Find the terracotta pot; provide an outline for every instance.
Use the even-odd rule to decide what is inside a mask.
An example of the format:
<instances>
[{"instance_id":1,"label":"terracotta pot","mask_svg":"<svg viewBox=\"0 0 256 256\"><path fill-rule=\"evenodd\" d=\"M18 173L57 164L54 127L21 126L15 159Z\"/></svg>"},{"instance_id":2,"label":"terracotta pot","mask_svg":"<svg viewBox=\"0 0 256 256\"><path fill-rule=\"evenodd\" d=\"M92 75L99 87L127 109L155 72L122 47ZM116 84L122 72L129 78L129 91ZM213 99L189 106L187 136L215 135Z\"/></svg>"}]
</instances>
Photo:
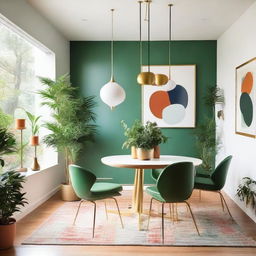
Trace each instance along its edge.
<instances>
[{"instance_id":1,"label":"terracotta pot","mask_svg":"<svg viewBox=\"0 0 256 256\"><path fill-rule=\"evenodd\" d=\"M137 158L141 160L151 160L149 159L153 158L153 149L146 150L148 149L137 148Z\"/></svg>"},{"instance_id":2,"label":"terracotta pot","mask_svg":"<svg viewBox=\"0 0 256 256\"><path fill-rule=\"evenodd\" d=\"M33 146L38 146L39 144L39 136L34 135L30 137L30 145Z\"/></svg>"},{"instance_id":3,"label":"terracotta pot","mask_svg":"<svg viewBox=\"0 0 256 256\"><path fill-rule=\"evenodd\" d=\"M0 249L7 249L13 246L16 232L16 220L12 218L11 219L11 223L7 225L0 225Z\"/></svg>"},{"instance_id":4,"label":"terracotta pot","mask_svg":"<svg viewBox=\"0 0 256 256\"><path fill-rule=\"evenodd\" d=\"M137 148L134 146L132 146L131 149L131 156L133 159L137 159Z\"/></svg>"},{"instance_id":5,"label":"terracotta pot","mask_svg":"<svg viewBox=\"0 0 256 256\"><path fill-rule=\"evenodd\" d=\"M154 158L160 158L160 146L158 145L156 146L154 146Z\"/></svg>"},{"instance_id":6,"label":"terracotta pot","mask_svg":"<svg viewBox=\"0 0 256 256\"><path fill-rule=\"evenodd\" d=\"M62 200L67 201L75 201L80 200L76 195L73 188L71 184L62 184L61 187L61 196Z\"/></svg>"}]
</instances>

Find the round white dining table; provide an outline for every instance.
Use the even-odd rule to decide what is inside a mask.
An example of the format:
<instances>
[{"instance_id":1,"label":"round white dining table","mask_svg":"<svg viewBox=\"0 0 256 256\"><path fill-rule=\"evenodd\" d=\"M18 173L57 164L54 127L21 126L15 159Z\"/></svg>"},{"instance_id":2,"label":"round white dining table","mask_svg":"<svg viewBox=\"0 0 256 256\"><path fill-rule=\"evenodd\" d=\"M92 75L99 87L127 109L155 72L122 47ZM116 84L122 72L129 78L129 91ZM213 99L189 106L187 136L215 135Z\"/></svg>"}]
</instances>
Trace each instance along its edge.
<instances>
[{"instance_id":1,"label":"round white dining table","mask_svg":"<svg viewBox=\"0 0 256 256\"><path fill-rule=\"evenodd\" d=\"M185 156L165 155L161 155L160 158L156 158L149 160L144 160L134 159L129 155L114 155L112 156L108 156L101 158L101 162L106 165L113 167L122 168L131 168L135 169L134 186L133 190L132 205L132 210L140 215L143 210L143 197L144 175L144 169L161 169L171 164L179 162L193 162L194 166L198 166L202 164L202 160L197 158L189 157Z\"/></svg>"}]
</instances>

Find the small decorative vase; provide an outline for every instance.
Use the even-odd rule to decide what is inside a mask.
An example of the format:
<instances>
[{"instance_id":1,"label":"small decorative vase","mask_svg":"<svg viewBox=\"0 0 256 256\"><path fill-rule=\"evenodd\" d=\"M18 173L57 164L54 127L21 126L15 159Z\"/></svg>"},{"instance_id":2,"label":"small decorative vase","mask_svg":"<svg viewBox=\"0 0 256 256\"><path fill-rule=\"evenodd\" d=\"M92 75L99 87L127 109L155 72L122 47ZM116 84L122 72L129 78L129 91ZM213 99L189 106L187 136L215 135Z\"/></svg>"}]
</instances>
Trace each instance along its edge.
<instances>
[{"instance_id":1,"label":"small decorative vase","mask_svg":"<svg viewBox=\"0 0 256 256\"><path fill-rule=\"evenodd\" d=\"M158 145L156 146L154 146L154 158L160 158L160 146Z\"/></svg>"},{"instance_id":2,"label":"small decorative vase","mask_svg":"<svg viewBox=\"0 0 256 256\"><path fill-rule=\"evenodd\" d=\"M131 156L133 159L137 159L137 148L134 146L132 146L131 149Z\"/></svg>"},{"instance_id":3,"label":"small decorative vase","mask_svg":"<svg viewBox=\"0 0 256 256\"><path fill-rule=\"evenodd\" d=\"M30 168L34 171L36 171L40 170L40 166L38 162L37 157L34 157L33 164L34 165Z\"/></svg>"},{"instance_id":4,"label":"small decorative vase","mask_svg":"<svg viewBox=\"0 0 256 256\"><path fill-rule=\"evenodd\" d=\"M149 150L141 148L137 148L137 158L141 160L151 160L149 159L153 158L153 151L154 151L153 149L149 149Z\"/></svg>"}]
</instances>

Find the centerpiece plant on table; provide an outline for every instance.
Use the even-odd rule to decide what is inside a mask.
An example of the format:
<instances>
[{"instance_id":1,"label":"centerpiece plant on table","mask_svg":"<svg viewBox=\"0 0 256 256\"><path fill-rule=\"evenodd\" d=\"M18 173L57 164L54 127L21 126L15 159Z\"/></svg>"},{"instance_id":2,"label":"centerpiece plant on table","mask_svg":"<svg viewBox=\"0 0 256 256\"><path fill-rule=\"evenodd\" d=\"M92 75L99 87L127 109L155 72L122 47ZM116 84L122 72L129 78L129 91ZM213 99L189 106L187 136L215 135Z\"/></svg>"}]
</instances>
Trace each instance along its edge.
<instances>
[{"instance_id":1,"label":"centerpiece plant on table","mask_svg":"<svg viewBox=\"0 0 256 256\"><path fill-rule=\"evenodd\" d=\"M168 138L164 135L163 134L161 130L157 125L156 122L147 122L145 126L145 130L147 130L150 135L152 139L152 142L154 150L154 158L160 158L160 147L159 145L163 143L166 143Z\"/></svg>"},{"instance_id":2,"label":"centerpiece plant on table","mask_svg":"<svg viewBox=\"0 0 256 256\"><path fill-rule=\"evenodd\" d=\"M137 158L143 160L148 160L154 157L159 159L160 155L159 144L167 142L167 137L163 135L160 129L155 122L148 122L144 125L138 120L136 120L130 129L123 120L121 123L125 131L124 134L127 139L123 144L123 147L130 148L132 153L132 158Z\"/></svg>"},{"instance_id":3,"label":"centerpiece plant on table","mask_svg":"<svg viewBox=\"0 0 256 256\"><path fill-rule=\"evenodd\" d=\"M126 141L123 144L122 148L126 147L127 148L131 148L131 154L132 158L136 159L137 157L137 152L136 147L137 149L137 144L136 142L139 135L144 132L144 127L140 121L139 120L135 120L135 121L131 127L130 129L123 119L121 122L121 124L124 129L124 136L126 137Z\"/></svg>"},{"instance_id":4,"label":"centerpiece plant on table","mask_svg":"<svg viewBox=\"0 0 256 256\"><path fill-rule=\"evenodd\" d=\"M55 81L48 78L40 78L41 82L46 88L38 92L43 100L42 105L48 106L52 112L53 121L48 121L43 124L48 129L50 133L43 138L43 141L47 146L56 148L58 152L62 152L64 154L65 162L65 172L66 180L65 184L62 184L62 199L66 201L78 200L75 194L71 184L68 168L69 164L76 163L79 154L85 145L86 142L93 141L96 131L95 119L96 117L93 111L95 104L94 97L90 96L86 97L79 97L77 88L72 86L68 74L60 77Z\"/></svg>"},{"instance_id":5,"label":"centerpiece plant on table","mask_svg":"<svg viewBox=\"0 0 256 256\"><path fill-rule=\"evenodd\" d=\"M25 177L20 173L13 171L8 171L0 174L0 239L0 249L6 249L12 247L15 238L16 228L16 220L12 217L14 213L20 211L20 207L28 203L25 197L25 193L22 192L23 185L21 184L25 181Z\"/></svg>"}]
</instances>

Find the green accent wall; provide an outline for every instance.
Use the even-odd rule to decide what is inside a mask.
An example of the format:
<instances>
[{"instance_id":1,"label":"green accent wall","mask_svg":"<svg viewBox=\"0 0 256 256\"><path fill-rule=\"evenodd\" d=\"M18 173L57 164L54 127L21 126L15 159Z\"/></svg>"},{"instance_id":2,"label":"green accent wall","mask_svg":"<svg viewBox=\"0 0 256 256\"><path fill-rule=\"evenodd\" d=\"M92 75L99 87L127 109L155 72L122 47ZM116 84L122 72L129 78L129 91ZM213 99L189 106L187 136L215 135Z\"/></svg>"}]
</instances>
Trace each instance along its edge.
<instances>
[{"instance_id":1,"label":"green accent wall","mask_svg":"<svg viewBox=\"0 0 256 256\"><path fill-rule=\"evenodd\" d=\"M78 86L82 96L95 95L97 104L95 110L97 117L98 132L95 143L88 143L79 160L79 164L91 170L99 177L109 177L113 178L113 182L118 182L124 184L133 184L134 170L110 167L106 166L101 163L101 158L108 155L125 154L130 154L129 150L121 148L124 140L123 130L120 124L121 120L125 120L129 126L137 119L141 120L141 86L137 84L136 78L140 71L139 56L139 43L134 41L119 41L114 43L114 66L115 80L126 90L126 100L120 105L111 111L110 108L101 101L99 96L101 87L110 80L110 42L96 41L72 41L70 44L70 59L71 81L74 86ZM173 65L192 64L196 64L196 124L202 122L205 115L207 116L211 115L211 110L204 107L203 98L208 87L216 85L216 41L173 41L171 48L171 61ZM187 128L164 128L163 133L170 138L167 143L161 146L161 153L166 154L183 155L187 156L198 157L198 154L193 133L193 129ZM151 43L151 65L168 65L168 41L155 41ZM145 184L153 182L150 176L150 170L145 170ZM144 55L143 64L147 64L147 56ZM144 43L145 50L143 51L146 55L146 43Z\"/></svg>"}]
</instances>

